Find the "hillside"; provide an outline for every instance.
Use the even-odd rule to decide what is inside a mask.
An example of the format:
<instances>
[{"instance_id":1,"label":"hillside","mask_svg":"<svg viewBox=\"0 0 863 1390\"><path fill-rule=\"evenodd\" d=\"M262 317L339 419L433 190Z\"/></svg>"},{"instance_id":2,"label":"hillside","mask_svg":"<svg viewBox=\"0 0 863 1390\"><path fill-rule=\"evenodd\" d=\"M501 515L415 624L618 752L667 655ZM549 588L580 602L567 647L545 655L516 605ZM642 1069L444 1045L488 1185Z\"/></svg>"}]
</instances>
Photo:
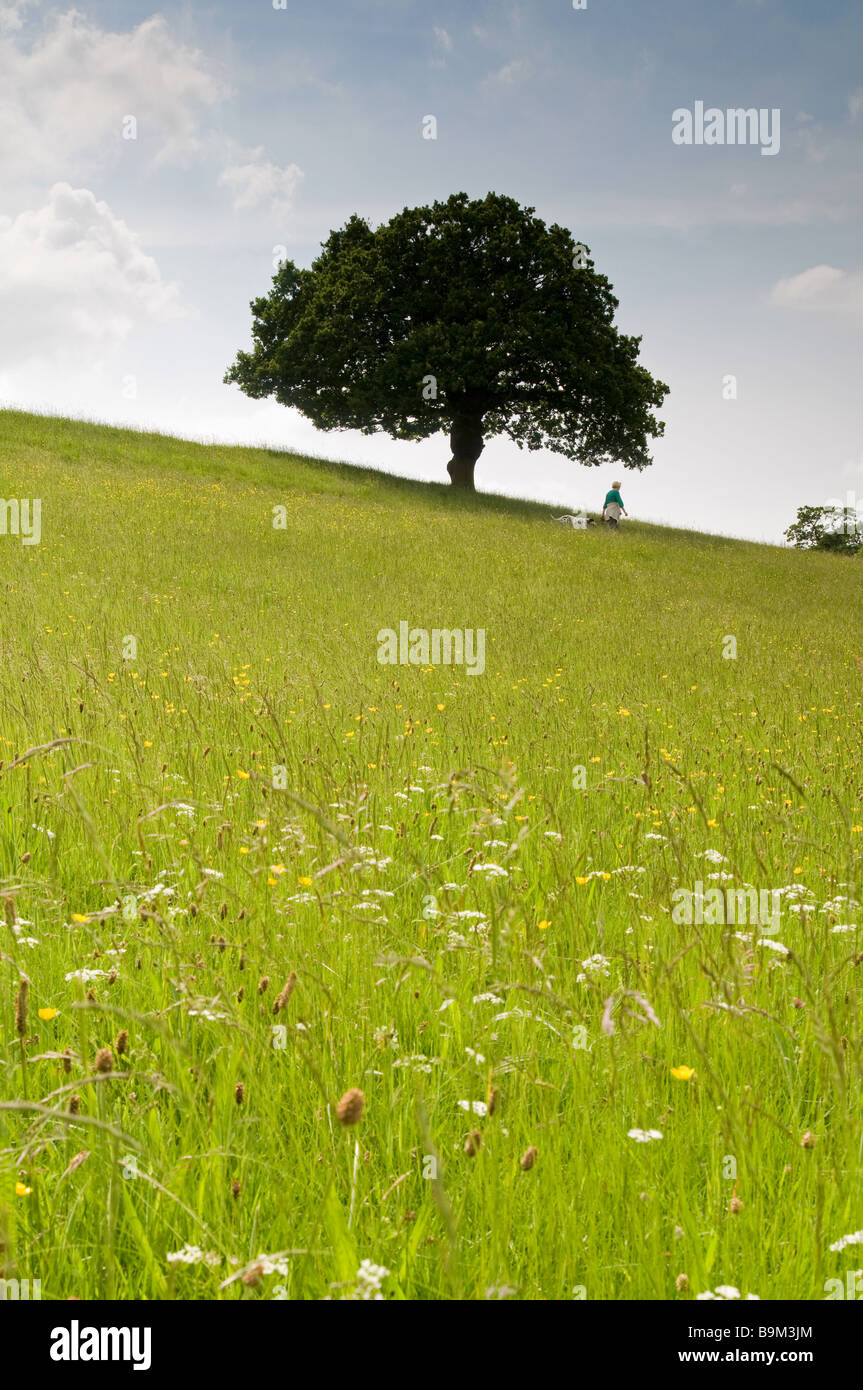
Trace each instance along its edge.
<instances>
[{"instance_id":1,"label":"hillside","mask_svg":"<svg viewBox=\"0 0 863 1390\"><path fill-rule=\"evenodd\" d=\"M1 496L41 500L41 545L0 535L2 887L7 925L0 940L0 1225L8 1277L42 1277L43 1297L200 1298L345 1296L362 1259L385 1268L389 1296L484 1298L490 1288L532 1298L687 1298L724 1284L764 1298L823 1299L826 1282L851 1266L831 1245L863 1226L859 1147L863 1042L860 1031L863 601L854 561L638 524L579 533L550 524L555 508L424 485L348 466L0 410ZM774 894L767 920L680 920L679 895L727 888ZM383 630L427 631L418 664L382 664ZM433 663L435 629L473 640L474 667ZM360 1123L340 1123L335 1104L352 1087L365 1094ZM259 1255L304 1251L226 1284ZM27 1020L19 1039L13 1003L25 975ZM188 1245L214 1259L168 1259Z\"/></svg>"}]
</instances>

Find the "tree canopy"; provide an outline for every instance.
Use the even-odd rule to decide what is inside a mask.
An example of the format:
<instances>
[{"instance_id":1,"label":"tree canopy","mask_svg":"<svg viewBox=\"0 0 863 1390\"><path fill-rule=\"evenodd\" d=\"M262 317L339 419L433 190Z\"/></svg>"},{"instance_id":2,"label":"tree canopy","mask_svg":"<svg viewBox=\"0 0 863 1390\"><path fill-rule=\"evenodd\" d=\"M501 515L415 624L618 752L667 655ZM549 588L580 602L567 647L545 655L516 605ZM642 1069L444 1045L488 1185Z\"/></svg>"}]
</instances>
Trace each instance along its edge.
<instances>
[{"instance_id":1,"label":"tree canopy","mask_svg":"<svg viewBox=\"0 0 863 1390\"><path fill-rule=\"evenodd\" d=\"M641 470L651 462L647 443L665 430L654 414L669 390L637 362L641 339L620 334L612 322L618 303L606 277L596 272L588 250L560 225L547 225L512 198L492 193L474 202L461 192L431 206L406 209L375 230L358 215L330 235L309 270L282 261L268 296L252 301L253 349L239 354L224 378L253 398L271 397L299 410L321 429L384 430L396 439L419 440L448 429L453 454L447 469L454 484L473 488L474 466L487 437L502 433L529 450L546 448L587 466L616 464Z\"/></svg>"},{"instance_id":2,"label":"tree canopy","mask_svg":"<svg viewBox=\"0 0 863 1390\"><path fill-rule=\"evenodd\" d=\"M863 547L863 536L855 509L851 507L824 505L820 506L805 506L798 508L796 520L784 533L787 540L798 548L827 550L850 555L857 554Z\"/></svg>"}]
</instances>

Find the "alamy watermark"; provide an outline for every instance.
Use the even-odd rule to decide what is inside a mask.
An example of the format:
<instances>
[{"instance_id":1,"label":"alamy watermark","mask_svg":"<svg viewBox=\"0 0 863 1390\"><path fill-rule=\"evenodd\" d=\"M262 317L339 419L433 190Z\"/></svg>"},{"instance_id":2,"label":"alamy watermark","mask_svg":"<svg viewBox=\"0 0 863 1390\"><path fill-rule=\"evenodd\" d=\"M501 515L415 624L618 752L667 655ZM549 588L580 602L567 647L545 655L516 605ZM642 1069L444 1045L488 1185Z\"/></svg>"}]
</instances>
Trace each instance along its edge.
<instances>
[{"instance_id":1,"label":"alamy watermark","mask_svg":"<svg viewBox=\"0 0 863 1390\"><path fill-rule=\"evenodd\" d=\"M379 663L423 666L436 665L465 665L467 675L482 675L485 668L485 629L437 629L411 628L407 621L400 621L398 632L389 628L382 629L377 633L378 651L377 658Z\"/></svg>"},{"instance_id":2,"label":"alamy watermark","mask_svg":"<svg viewBox=\"0 0 863 1390\"><path fill-rule=\"evenodd\" d=\"M730 108L726 110L711 107L706 109L703 101L695 101L693 112L687 108L677 108L672 115L672 141L679 145L761 145L761 156L773 156L780 151L781 108Z\"/></svg>"},{"instance_id":3,"label":"alamy watermark","mask_svg":"<svg viewBox=\"0 0 863 1390\"><path fill-rule=\"evenodd\" d=\"M41 1279L32 1280L26 1279L21 1280L0 1278L0 1301L41 1301Z\"/></svg>"},{"instance_id":4,"label":"alamy watermark","mask_svg":"<svg viewBox=\"0 0 863 1390\"><path fill-rule=\"evenodd\" d=\"M679 925L745 925L758 926L762 935L775 935L780 930L781 904L781 889L758 890L752 887L722 889L712 886L705 891L703 881L695 882L694 889L678 888L672 892L672 921Z\"/></svg>"},{"instance_id":5,"label":"alamy watermark","mask_svg":"<svg viewBox=\"0 0 863 1390\"><path fill-rule=\"evenodd\" d=\"M39 545L41 541L41 499L0 499L0 535L17 535L21 537L22 545Z\"/></svg>"}]
</instances>

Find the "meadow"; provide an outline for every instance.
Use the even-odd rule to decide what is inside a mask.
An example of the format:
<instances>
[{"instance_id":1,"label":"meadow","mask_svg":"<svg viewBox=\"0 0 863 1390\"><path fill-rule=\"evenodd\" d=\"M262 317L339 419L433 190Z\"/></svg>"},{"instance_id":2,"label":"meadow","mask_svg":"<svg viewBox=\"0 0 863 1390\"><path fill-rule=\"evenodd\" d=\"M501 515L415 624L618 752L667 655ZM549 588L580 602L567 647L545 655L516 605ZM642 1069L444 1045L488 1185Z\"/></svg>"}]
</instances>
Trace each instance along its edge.
<instances>
[{"instance_id":1,"label":"meadow","mask_svg":"<svg viewBox=\"0 0 863 1390\"><path fill-rule=\"evenodd\" d=\"M642 525L576 532L551 524L552 509L490 496L469 497L343 465L0 411L3 498L41 498L41 544L0 535L0 880L0 1278L40 1280L42 1299L694 1299L702 1295L819 1300L863 1262L862 1154L863 598L857 561ZM378 633L400 625L484 631L485 668L380 664ZM778 932L745 922L675 921L674 893L781 889Z\"/></svg>"}]
</instances>

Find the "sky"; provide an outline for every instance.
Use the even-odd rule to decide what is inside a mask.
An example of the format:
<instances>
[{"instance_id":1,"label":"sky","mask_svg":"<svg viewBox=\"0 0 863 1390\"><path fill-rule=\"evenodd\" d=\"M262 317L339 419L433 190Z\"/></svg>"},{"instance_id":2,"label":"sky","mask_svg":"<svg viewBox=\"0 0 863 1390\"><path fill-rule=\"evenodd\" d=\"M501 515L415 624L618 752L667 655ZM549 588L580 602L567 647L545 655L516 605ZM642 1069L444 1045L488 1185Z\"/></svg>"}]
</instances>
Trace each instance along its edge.
<instances>
[{"instance_id":1,"label":"sky","mask_svg":"<svg viewBox=\"0 0 863 1390\"><path fill-rule=\"evenodd\" d=\"M614 287L620 331L642 336L641 362L671 389L660 414L667 427L647 470L618 470L627 511L641 519L779 543L800 505L863 505L860 363L863 322L863 7L858 0L585 0L405 0L240 0L155 5L134 0L78 0L74 8L31 0L0 0L0 404L157 429L199 439L273 445L446 483L446 435L414 444L352 432L319 432L296 411L248 398L221 380L238 349L251 346L250 299L266 294L279 256L309 266L329 232L357 213L376 226L407 206L495 190L570 229ZM599 508L616 470L589 469L545 451L529 454L502 436L488 440L476 470L479 490L553 501L567 511ZM767 122L756 143L680 143L687 111L695 128L697 102L707 111L754 107Z\"/></svg>"}]
</instances>

